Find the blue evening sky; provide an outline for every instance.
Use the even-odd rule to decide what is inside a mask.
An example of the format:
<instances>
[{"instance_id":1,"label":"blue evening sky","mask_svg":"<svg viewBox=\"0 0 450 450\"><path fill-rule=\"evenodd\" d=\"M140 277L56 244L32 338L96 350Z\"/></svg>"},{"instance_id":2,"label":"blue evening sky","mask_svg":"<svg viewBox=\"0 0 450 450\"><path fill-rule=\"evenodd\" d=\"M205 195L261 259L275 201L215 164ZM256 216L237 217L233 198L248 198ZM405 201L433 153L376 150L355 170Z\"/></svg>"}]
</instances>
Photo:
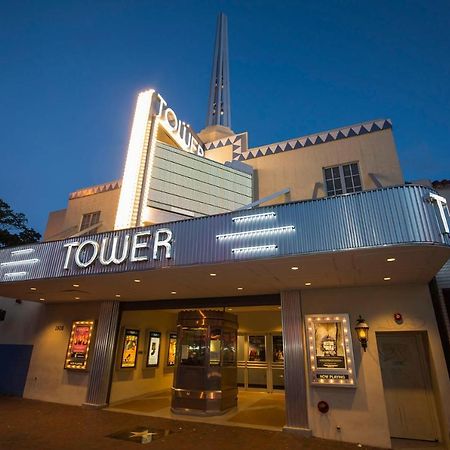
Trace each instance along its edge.
<instances>
[{"instance_id":1,"label":"blue evening sky","mask_svg":"<svg viewBox=\"0 0 450 450\"><path fill-rule=\"evenodd\" d=\"M251 147L377 118L391 118L401 164L406 180L450 178L450 1L383 0L372 2L350 1L186 1L100 0L94 1L0 0L0 197L28 216L31 225L43 233L49 211L65 208L69 193L80 188L121 178L136 94L141 90L152 87L158 90L178 114L198 131L204 127L217 13L221 11L228 15L232 112L232 127L236 132L248 130Z\"/></svg>"}]
</instances>

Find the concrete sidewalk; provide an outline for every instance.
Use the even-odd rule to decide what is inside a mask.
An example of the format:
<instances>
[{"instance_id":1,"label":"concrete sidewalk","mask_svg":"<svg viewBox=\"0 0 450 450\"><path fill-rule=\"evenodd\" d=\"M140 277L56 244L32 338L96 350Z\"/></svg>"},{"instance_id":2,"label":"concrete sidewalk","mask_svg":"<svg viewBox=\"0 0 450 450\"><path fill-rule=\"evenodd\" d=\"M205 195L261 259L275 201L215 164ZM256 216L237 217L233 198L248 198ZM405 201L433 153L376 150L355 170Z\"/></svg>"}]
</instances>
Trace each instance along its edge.
<instances>
[{"instance_id":1,"label":"concrete sidewalk","mask_svg":"<svg viewBox=\"0 0 450 450\"><path fill-rule=\"evenodd\" d=\"M174 420L112 412L104 410L93 410L77 407L9 397L0 397L0 450L79 450L84 449L107 450L139 450L139 448L157 450L227 450L231 449L248 450L293 450L302 449L306 450L359 449L357 445L313 438L303 439L285 432L261 430L247 428L215 425ZM149 443L143 444L136 441L147 440L153 436L158 438ZM126 438L134 436L135 442L120 439L120 435ZM158 430L162 430L163 437L157 437ZM374 449L363 445L363 449ZM109 435L119 435L114 438Z\"/></svg>"}]
</instances>

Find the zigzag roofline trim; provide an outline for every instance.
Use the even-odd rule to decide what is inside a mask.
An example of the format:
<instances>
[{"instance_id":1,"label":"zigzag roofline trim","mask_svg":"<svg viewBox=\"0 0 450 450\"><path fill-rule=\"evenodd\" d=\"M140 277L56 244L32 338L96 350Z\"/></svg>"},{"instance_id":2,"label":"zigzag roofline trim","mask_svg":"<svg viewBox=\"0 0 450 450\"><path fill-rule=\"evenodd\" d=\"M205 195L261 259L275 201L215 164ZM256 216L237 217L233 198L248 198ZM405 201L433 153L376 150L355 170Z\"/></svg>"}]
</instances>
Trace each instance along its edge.
<instances>
[{"instance_id":1,"label":"zigzag roofline trim","mask_svg":"<svg viewBox=\"0 0 450 450\"><path fill-rule=\"evenodd\" d=\"M80 198L100 193L111 191L120 188L122 183L122 179L110 182L81 189L73 192L69 194L69 200Z\"/></svg>"},{"instance_id":2,"label":"zigzag roofline trim","mask_svg":"<svg viewBox=\"0 0 450 450\"><path fill-rule=\"evenodd\" d=\"M252 148L232 158L241 161L297 149L329 142L384 130L393 128L391 119L378 119L371 121L365 122L321 132L292 139Z\"/></svg>"}]
</instances>

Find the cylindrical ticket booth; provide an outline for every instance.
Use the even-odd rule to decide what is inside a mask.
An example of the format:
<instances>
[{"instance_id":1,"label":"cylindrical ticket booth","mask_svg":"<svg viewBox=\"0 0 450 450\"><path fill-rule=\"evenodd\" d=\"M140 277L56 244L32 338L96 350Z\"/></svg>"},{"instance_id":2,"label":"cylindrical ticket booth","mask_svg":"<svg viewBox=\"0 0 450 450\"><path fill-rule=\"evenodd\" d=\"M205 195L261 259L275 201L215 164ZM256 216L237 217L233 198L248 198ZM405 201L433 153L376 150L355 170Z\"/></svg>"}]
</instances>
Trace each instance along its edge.
<instances>
[{"instance_id":1,"label":"cylindrical ticket booth","mask_svg":"<svg viewBox=\"0 0 450 450\"><path fill-rule=\"evenodd\" d=\"M199 310L195 311L183 311L179 313L177 331L178 335L177 356L177 361L172 392L172 411L181 414L216 415L222 414L231 408L237 406L237 376L236 347L238 323L235 315L221 311L209 310Z\"/></svg>"}]
</instances>

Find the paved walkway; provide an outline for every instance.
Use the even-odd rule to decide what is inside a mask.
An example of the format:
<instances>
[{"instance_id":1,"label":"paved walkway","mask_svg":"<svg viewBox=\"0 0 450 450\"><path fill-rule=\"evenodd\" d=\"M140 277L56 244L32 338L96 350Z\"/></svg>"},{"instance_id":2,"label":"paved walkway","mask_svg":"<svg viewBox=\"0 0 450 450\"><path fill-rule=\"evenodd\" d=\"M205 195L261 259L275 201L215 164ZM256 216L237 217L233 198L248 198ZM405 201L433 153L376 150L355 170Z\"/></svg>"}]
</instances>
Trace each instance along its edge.
<instances>
[{"instance_id":1,"label":"paved walkway","mask_svg":"<svg viewBox=\"0 0 450 450\"><path fill-rule=\"evenodd\" d=\"M230 411L220 416L202 417L200 422L215 425L244 426L242 427L264 429L274 431L281 431L286 422L285 419L285 399L284 392L278 392L270 393L258 391L239 390L238 401L238 409L234 408ZM198 417L192 416L181 416L172 413L170 408L171 402L171 393L169 389L167 392L163 392L150 394L131 400L125 401L111 405L108 409L111 411L129 413L154 417L187 421L195 422L199 421Z\"/></svg>"},{"instance_id":2,"label":"paved walkway","mask_svg":"<svg viewBox=\"0 0 450 450\"><path fill-rule=\"evenodd\" d=\"M150 449L155 450L223 450L235 449L244 450L332 450L358 449L357 445L324 440L314 438L303 439L285 432L264 430L181 421L113 412L104 410L91 410L80 407L63 405L9 397L0 397L0 450L128 450ZM120 440L120 436L127 438L134 435L135 442ZM157 439L144 445L136 442L149 441L154 435ZM362 449L374 449L363 445ZM156 434L161 430L162 438Z\"/></svg>"}]
</instances>

